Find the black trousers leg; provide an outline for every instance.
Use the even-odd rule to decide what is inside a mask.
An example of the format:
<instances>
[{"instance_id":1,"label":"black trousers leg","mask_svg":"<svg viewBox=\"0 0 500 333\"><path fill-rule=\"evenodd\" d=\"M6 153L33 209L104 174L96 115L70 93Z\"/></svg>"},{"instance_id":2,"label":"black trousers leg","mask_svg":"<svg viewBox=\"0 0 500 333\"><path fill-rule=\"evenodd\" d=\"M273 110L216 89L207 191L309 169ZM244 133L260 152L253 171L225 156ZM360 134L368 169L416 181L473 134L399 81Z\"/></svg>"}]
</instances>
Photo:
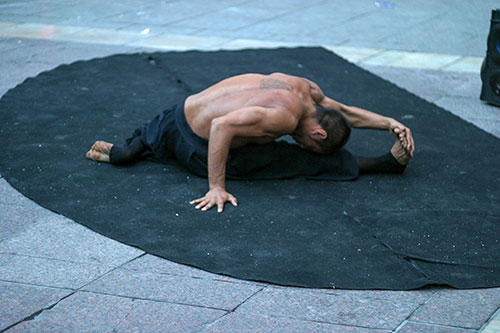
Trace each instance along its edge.
<instances>
[{"instance_id":1,"label":"black trousers leg","mask_svg":"<svg viewBox=\"0 0 500 333\"><path fill-rule=\"evenodd\" d=\"M360 175L361 174L388 173L403 173L407 165L400 165L391 153L387 153L387 154L374 158L356 157Z\"/></svg>"},{"instance_id":2,"label":"black trousers leg","mask_svg":"<svg viewBox=\"0 0 500 333\"><path fill-rule=\"evenodd\" d=\"M141 159L142 154L148 149L144 144L140 136L135 136L128 144L122 147L113 146L110 152L110 163L117 165L124 165L133 163Z\"/></svg>"}]
</instances>

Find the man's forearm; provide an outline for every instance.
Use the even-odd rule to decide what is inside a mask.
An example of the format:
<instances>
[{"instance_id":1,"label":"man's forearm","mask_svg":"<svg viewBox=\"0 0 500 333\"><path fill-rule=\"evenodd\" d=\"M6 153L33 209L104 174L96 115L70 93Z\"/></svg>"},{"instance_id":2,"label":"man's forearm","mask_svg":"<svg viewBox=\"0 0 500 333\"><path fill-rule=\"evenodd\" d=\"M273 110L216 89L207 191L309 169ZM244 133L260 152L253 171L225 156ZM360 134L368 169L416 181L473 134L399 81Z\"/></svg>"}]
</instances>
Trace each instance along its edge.
<instances>
[{"instance_id":1,"label":"man's forearm","mask_svg":"<svg viewBox=\"0 0 500 333\"><path fill-rule=\"evenodd\" d=\"M225 178L226 164L232 138L228 132L223 129L224 124L219 123L217 120L213 120L211 128L209 141L208 158L208 173L209 187L210 189L217 188L225 189Z\"/></svg>"},{"instance_id":2,"label":"man's forearm","mask_svg":"<svg viewBox=\"0 0 500 333\"><path fill-rule=\"evenodd\" d=\"M358 107L348 106L338 102L325 96L325 97L321 103L322 106L336 110L340 112L347 118L353 128L358 128L388 130L390 129L390 124L391 118L386 117L381 115Z\"/></svg>"},{"instance_id":3,"label":"man's forearm","mask_svg":"<svg viewBox=\"0 0 500 333\"><path fill-rule=\"evenodd\" d=\"M352 127L357 128L373 129L384 130L390 130L390 120L392 119L381 115L358 107L351 106L347 106L343 105L340 111L344 114L351 124Z\"/></svg>"}]
</instances>

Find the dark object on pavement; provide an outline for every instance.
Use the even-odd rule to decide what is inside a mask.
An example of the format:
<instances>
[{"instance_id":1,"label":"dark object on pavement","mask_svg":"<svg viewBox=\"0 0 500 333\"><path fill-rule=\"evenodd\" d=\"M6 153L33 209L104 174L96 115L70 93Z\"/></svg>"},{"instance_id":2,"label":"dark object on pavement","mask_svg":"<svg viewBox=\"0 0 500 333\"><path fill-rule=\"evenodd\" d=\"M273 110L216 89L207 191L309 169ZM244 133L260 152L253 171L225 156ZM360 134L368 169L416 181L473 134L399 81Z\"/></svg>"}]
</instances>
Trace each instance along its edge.
<instances>
[{"instance_id":1,"label":"dark object on pavement","mask_svg":"<svg viewBox=\"0 0 500 333\"><path fill-rule=\"evenodd\" d=\"M482 87L480 99L497 106L500 106L500 9L494 9L492 12L490 31L487 42L487 55L483 62L481 70Z\"/></svg>"},{"instance_id":2,"label":"dark object on pavement","mask_svg":"<svg viewBox=\"0 0 500 333\"><path fill-rule=\"evenodd\" d=\"M64 65L29 79L5 94L0 101L0 140L2 147L0 173L20 192L47 208L64 215L104 235L168 259L239 278L296 286L363 289L413 289L429 284L445 284L460 288L500 286L500 140L444 110L417 97L321 48L274 49L231 52L194 52L121 55ZM240 199L238 208L227 205L223 213L197 211L187 202L207 192L207 180L193 175L173 161L161 164L144 161L129 167L119 167L86 160L84 155L96 139L120 143L139 125L187 95L200 90L226 77L247 72L271 73L276 71L307 77L319 84L326 94L347 104L356 105L400 119L413 130L417 145L415 157L403 175L369 175L350 182L336 182L301 178L257 181L227 181L227 189ZM379 156L389 150L395 139L387 132L360 130L353 132L346 149L363 156Z\"/></svg>"}]
</instances>

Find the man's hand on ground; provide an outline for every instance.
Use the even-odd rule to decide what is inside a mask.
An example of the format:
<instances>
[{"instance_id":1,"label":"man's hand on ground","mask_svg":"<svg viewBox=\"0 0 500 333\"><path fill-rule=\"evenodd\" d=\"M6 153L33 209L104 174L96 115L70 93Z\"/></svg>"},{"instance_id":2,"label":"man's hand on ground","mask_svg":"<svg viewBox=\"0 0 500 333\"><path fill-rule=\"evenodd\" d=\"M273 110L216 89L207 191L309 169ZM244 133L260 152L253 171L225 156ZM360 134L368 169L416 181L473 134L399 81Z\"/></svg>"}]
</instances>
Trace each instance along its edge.
<instances>
[{"instance_id":1,"label":"man's hand on ground","mask_svg":"<svg viewBox=\"0 0 500 333\"><path fill-rule=\"evenodd\" d=\"M389 130L395 137L399 138L402 145L405 149L412 157L415 150L415 145L411 130L407 127L401 123L394 119L390 119L390 126Z\"/></svg>"},{"instance_id":2,"label":"man's hand on ground","mask_svg":"<svg viewBox=\"0 0 500 333\"><path fill-rule=\"evenodd\" d=\"M224 206L225 202L229 201L233 206L237 207L237 199L232 195L221 188L215 188L207 192L205 196L201 198L191 201L190 204L198 204L194 207L197 209L201 209L203 212L211 208L215 205L217 205L217 209L219 213L223 211Z\"/></svg>"}]
</instances>

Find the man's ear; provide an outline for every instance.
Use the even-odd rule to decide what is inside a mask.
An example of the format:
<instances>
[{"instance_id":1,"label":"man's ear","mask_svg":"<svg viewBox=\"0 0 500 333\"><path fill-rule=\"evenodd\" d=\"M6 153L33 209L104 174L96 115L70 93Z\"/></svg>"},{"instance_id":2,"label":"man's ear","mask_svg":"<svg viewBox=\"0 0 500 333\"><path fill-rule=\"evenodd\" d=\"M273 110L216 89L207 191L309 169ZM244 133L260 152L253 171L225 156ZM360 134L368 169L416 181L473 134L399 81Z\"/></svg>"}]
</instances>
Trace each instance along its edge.
<instances>
[{"instance_id":1,"label":"man's ear","mask_svg":"<svg viewBox=\"0 0 500 333\"><path fill-rule=\"evenodd\" d=\"M324 140L326 139L328 135L326 131L322 128L318 128L313 131L313 137L316 137L314 138Z\"/></svg>"}]
</instances>

